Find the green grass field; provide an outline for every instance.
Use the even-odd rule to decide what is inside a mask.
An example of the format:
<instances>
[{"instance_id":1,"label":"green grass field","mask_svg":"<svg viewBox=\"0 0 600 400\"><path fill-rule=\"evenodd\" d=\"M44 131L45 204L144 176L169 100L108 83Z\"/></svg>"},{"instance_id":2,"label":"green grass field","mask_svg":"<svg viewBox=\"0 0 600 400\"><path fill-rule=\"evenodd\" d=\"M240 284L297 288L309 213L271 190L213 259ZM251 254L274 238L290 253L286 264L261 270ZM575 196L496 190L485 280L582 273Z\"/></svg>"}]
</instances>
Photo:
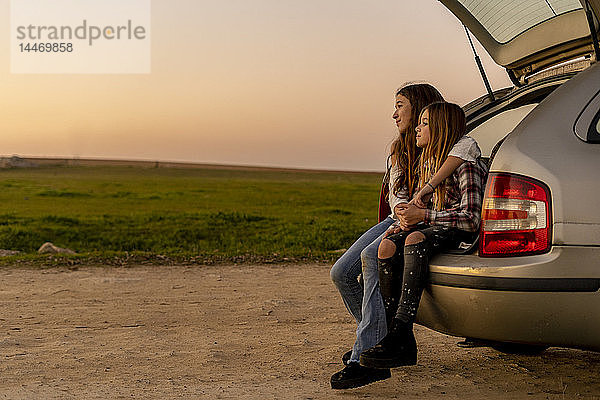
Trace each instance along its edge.
<instances>
[{"instance_id":1,"label":"green grass field","mask_svg":"<svg viewBox=\"0 0 600 400\"><path fill-rule=\"evenodd\" d=\"M121 263L130 262L170 260L176 262L208 263L219 262L255 262L297 260L318 261L335 259L339 254L336 250L348 247L362 232L376 222L377 203L381 174L261 170L187 169L101 166L97 167L47 167L0 170L0 192L2 207L0 214L0 248L22 251L18 256L5 258L1 263L28 262L47 262L49 256L40 256L35 252L46 241L75 250L79 255L49 259L60 262L78 263L93 260L103 263L112 260Z\"/></svg>"}]
</instances>

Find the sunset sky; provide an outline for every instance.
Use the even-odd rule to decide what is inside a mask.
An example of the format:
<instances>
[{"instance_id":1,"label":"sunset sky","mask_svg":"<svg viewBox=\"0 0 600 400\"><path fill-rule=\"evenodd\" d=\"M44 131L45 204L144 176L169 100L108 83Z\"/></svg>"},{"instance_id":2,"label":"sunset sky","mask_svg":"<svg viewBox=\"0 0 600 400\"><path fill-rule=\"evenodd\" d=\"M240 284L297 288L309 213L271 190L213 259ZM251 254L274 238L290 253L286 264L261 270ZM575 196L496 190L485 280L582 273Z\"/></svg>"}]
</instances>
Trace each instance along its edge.
<instances>
[{"instance_id":1,"label":"sunset sky","mask_svg":"<svg viewBox=\"0 0 600 400\"><path fill-rule=\"evenodd\" d=\"M448 100L463 104L485 92L461 23L436 0L152 0L152 61L150 74L126 75L10 74L9 0L0 0L0 11L5 33L0 39L0 84L3 89L0 110L2 125L0 155L112 158L352 170L383 170L387 147L396 133L392 118L394 89L408 80L426 80L438 87ZM494 64L482 48L478 48L494 89L510 86L504 70Z\"/></svg>"}]
</instances>

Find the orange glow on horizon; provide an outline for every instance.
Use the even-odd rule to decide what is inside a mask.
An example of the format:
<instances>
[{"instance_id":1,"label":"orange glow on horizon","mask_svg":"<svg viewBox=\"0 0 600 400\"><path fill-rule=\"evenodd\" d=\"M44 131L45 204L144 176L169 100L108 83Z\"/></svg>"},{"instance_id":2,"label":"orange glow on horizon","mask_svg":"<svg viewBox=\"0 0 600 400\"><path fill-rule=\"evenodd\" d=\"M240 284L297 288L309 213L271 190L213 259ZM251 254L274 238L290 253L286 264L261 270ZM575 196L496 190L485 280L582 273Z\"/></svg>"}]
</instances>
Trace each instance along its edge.
<instances>
[{"instance_id":1,"label":"orange glow on horizon","mask_svg":"<svg viewBox=\"0 0 600 400\"><path fill-rule=\"evenodd\" d=\"M368 4L360 0L329 0L317 3L280 0L226 0L217 3L194 0L172 2L152 1L152 74L142 75L28 75L10 74L6 55L0 58L5 67L0 74L4 95L0 101L0 118L3 122L0 155L104 157L362 170L380 170L384 169L386 147L396 133L391 119L394 89L407 80L426 80L436 85L448 100L464 103L485 92L460 22L437 2L384 0ZM509 80L479 47L480 53L494 88L509 86ZM8 0L0 0L0 13L9 21ZM8 36L4 34L1 44L9 46Z\"/></svg>"}]
</instances>

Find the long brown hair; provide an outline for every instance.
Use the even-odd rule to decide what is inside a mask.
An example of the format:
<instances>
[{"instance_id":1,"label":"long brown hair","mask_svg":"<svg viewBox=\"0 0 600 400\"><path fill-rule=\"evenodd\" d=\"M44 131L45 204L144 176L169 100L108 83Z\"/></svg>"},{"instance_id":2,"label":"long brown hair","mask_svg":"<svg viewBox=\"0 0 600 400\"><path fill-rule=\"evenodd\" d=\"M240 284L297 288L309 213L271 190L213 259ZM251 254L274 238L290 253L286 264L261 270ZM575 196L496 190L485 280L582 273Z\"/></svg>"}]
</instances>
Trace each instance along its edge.
<instances>
[{"instance_id":1,"label":"long brown hair","mask_svg":"<svg viewBox=\"0 0 600 400\"><path fill-rule=\"evenodd\" d=\"M419 117L422 109L431 103L444 101L443 97L436 88L429 84L423 83L416 84L407 84L397 90L395 96L401 95L405 97L409 100L411 108L411 114L410 121L406 130L399 133L397 137L391 144L391 152L392 164L398 165L401 171L396 181L393 185L393 193L397 194L405 185L408 190L409 197L412 197L416 187L417 181L417 171L419 160L420 149L416 146L415 129L419 123Z\"/></svg>"},{"instance_id":2,"label":"long brown hair","mask_svg":"<svg viewBox=\"0 0 600 400\"><path fill-rule=\"evenodd\" d=\"M453 103L441 102L437 102L429 105L422 110L421 114L427 110L429 114L428 119L430 137L429 142L422 151L419 163L419 187L423 187L442 166L452 148L466 132L466 121L465 114L461 107ZM435 190L433 200L434 208L438 210L443 210L446 191L446 186L443 182Z\"/></svg>"}]
</instances>

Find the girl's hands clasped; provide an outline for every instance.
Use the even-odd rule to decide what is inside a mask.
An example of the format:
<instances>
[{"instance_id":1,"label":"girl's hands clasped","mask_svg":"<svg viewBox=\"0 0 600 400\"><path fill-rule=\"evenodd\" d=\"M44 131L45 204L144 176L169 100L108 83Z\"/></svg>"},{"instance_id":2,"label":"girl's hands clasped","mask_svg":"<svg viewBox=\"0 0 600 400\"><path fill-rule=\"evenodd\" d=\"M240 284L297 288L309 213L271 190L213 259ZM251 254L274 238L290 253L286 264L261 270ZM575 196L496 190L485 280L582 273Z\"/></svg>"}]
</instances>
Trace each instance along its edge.
<instances>
[{"instance_id":1,"label":"girl's hands clasped","mask_svg":"<svg viewBox=\"0 0 600 400\"><path fill-rule=\"evenodd\" d=\"M404 210L407 206L408 208L408 203L399 203L401 204L397 204L394 208L394 214L398 220L398 221L394 222L386 231L383 236L384 238L392 234L398 233L402 231L403 229L401 228L399 220L401 215L400 212Z\"/></svg>"},{"instance_id":2,"label":"girl's hands clasped","mask_svg":"<svg viewBox=\"0 0 600 400\"><path fill-rule=\"evenodd\" d=\"M423 221L425 217L426 210L424 208L420 208L413 204L408 204L407 206L398 212L398 224L401 229L405 231L409 230L413 227L418 223Z\"/></svg>"},{"instance_id":3,"label":"girl's hands clasped","mask_svg":"<svg viewBox=\"0 0 600 400\"><path fill-rule=\"evenodd\" d=\"M402 231L402 229L399 224L398 221L396 221L388 228L384 234L383 238L385 238L393 234L398 233Z\"/></svg>"},{"instance_id":4,"label":"girl's hands clasped","mask_svg":"<svg viewBox=\"0 0 600 400\"><path fill-rule=\"evenodd\" d=\"M390 226L383 236L386 237L394 233L410 230L416 224L424 220L425 214L425 209L417 207L415 204L407 203L400 203L394 207L394 214L398 220Z\"/></svg>"}]
</instances>

